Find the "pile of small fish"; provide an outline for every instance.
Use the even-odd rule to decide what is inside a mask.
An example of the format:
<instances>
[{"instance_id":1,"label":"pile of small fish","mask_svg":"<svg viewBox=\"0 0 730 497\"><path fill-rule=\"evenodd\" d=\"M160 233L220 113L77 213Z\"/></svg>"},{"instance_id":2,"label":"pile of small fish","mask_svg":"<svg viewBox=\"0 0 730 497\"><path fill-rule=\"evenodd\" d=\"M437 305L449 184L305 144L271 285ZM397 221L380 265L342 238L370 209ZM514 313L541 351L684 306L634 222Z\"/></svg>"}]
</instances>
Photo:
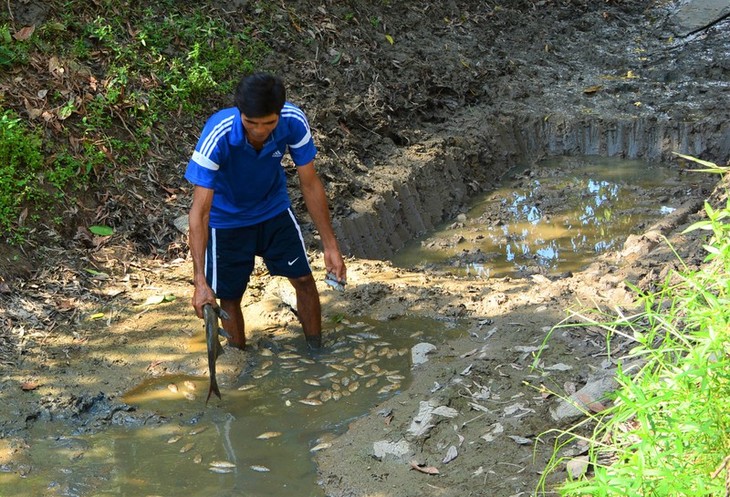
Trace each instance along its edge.
<instances>
[{"instance_id":1,"label":"pile of small fish","mask_svg":"<svg viewBox=\"0 0 730 497\"><path fill-rule=\"evenodd\" d=\"M284 345L282 353L276 353L267 348L262 348L259 352L264 360L251 374L252 379L257 380L271 374L275 359L279 368L294 374L310 372L312 364L323 364L333 371L302 379L305 384L314 388L305 397L298 400L302 405L319 406L331 400L336 401L353 394L360 388L371 388L379 386L377 393L382 394L398 390L405 377L398 369L387 369L379 363L406 355L409 349L405 348L396 349L387 341L368 341L380 339L377 335L365 332L356 334L347 335L347 339L334 344L331 353L315 361L296 352L296 348L290 345ZM243 391L256 388L255 382L240 386L239 390ZM279 391L282 396L291 393L292 388L286 388Z\"/></svg>"}]
</instances>

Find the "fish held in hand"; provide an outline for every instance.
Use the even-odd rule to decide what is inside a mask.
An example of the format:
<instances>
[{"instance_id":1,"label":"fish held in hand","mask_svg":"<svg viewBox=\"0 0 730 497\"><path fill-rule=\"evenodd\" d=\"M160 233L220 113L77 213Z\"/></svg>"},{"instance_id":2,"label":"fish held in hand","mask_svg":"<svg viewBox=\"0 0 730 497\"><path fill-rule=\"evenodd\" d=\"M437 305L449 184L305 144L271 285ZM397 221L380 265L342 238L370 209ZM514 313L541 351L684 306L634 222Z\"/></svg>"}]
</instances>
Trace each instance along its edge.
<instances>
[{"instance_id":1,"label":"fish held in hand","mask_svg":"<svg viewBox=\"0 0 730 497\"><path fill-rule=\"evenodd\" d=\"M205 326L210 384L208 394L206 400L206 406L212 393L215 393L218 398L221 399L220 391L217 383L215 366L217 359L224 351L219 339L220 334L227 336L227 334L223 329L219 327L219 318L224 319L228 319L228 315L219 307L214 307L210 304L204 304L203 311Z\"/></svg>"}]
</instances>

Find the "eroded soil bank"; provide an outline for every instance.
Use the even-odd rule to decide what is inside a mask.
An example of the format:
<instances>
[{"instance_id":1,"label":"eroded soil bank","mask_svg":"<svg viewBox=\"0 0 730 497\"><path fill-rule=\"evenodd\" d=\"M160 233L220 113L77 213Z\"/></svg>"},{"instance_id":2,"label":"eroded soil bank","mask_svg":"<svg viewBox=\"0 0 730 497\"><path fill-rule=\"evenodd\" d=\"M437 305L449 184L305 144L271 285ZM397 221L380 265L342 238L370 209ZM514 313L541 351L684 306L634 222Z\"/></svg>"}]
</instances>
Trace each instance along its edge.
<instances>
[{"instance_id":1,"label":"eroded soil bank","mask_svg":"<svg viewBox=\"0 0 730 497\"><path fill-rule=\"evenodd\" d=\"M604 337L596 330L567 329L556 332L541 357L542 369L531 370L532 348L541 344L552 326L581 306L633 307L626 281L648 291L681 265L661 237L666 236L690 268L704 257L695 235L681 235L682 229L698 217L705 198L724 203L724 186L713 195L704 182L689 179L686 186L666 191L667 204L677 208L673 214L629 240L622 250L599 257L584 271L551 279L537 273L521 279L468 279L432 272L400 270L383 261L411 237L461 212L471 195L490 189L513 163L559 154L601 154L671 161L673 150L725 164L730 154L728 123L730 30L727 20L687 36L676 34L671 15L679 5L646 1L574 2L401 2L372 5L301 1L263 11L250 1L205 5L213 14L251 21L269 15L280 29L269 38L276 52L263 68L285 74L295 100L308 112L321 151L317 166L326 184L337 229L348 253L349 286L344 295L323 291L325 322L347 315L394 321L400 316L425 316L447 325L457 319L468 324L469 334L430 354L428 362L415 367L413 385L364 416L317 458L323 489L328 496L530 495L551 452L554 434L541 435L568 422L552 418L559 400L541 387L570 392L610 373L623 349L619 343L607 357ZM170 196L151 191L138 212L126 201L105 204L101 210L120 233L109 239L64 239L28 254L29 270L17 277L5 276L2 288L2 400L0 420L2 470L19 476L49 462L28 460L28 431L36 422L67 420L69 432L102 430L111 423L170 422L164 415L141 412L120 401L123 393L147 377L173 373L206 374L204 357L186 349L187 338L202 331L188 304L190 266L183 237L171 222L187 211L189 189L180 179L185 156L179 144L185 139L192 148L197 130L182 128L160 143L169 162L148 165ZM258 273L245 300L251 342L272 332L298 332L297 320L284 300L279 282ZM225 354L220 363L222 382L231 382L246 365L246 354ZM315 272L323 276L316 236L307 225ZM438 476L413 470L410 461L439 468ZM176 297L159 305L142 305L156 295ZM8 276L17 262L8 256L1 263ZM22 21L24 2L14 2L16 21ZM434 426L421 433L413 427L415 419ZM139 246L157 246L153 256L143 255ZM375 443L399 449L376 454ZM427 415L441 406L448 415Z\"/></svg>"}]
</instances>

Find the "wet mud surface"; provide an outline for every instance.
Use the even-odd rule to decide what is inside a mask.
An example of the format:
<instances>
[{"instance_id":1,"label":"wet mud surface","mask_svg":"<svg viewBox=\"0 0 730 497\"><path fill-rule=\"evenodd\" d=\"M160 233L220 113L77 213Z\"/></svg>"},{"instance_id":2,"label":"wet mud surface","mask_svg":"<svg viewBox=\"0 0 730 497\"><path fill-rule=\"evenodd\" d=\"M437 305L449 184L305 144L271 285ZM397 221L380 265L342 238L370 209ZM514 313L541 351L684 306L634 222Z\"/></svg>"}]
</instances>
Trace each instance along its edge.
<instances>
[{"instance_id":1,"label":"wet mud surface","mask_svg":"<svg viewBox=\"0 0 730 497\"><path fill-rule=\"evenodd\" d=\"M414 365L411 386L379 405L316 456L320 482L327 496L530 495L552 451L556 428L565 428L574 418L558 418L559 394L569 394L609 374L624 349L618 342L607 357L605 337L597 330L562 328L554 332L535 369L534 354L553 326L566 318L566 310L597 306L631 309L634 299L627 282L649 291L680 267L674 249L691 268L703 259L700 239L681 231L698 217L705 198L724 203L723 191L701 181L665 191L666 202L677 210L578 271L567 274L482 279L426 269L400 269L379 258L351 233L355 222L405 185L426 211L402 222L412 227L399 239L370 237L386 256L399 248L408 234L457 217L473 194L491 190L516 160L537 160L558 150L567 153L589 152L663 159L686 168L670 155L673 145L702 158L724 163L729 157L730 26L727 20L685 37L676 35L671 20L672 4L643 1L575 2L389 2L373 4L301 1L259 12L251 2L225 2L214 7L244 19L268 15L280 29L268 40L276 49L265 69L284 73L294 99L308 113L320 151L317 167L325 183L335 221L348 249L348 289L342 294L327 290L315 233L305 221L315 274L321 283L326 333L344 316L397 322L402 317L430 318L447 328L457 321L468 330L463 337L439 345L423 364ZM37 250L24 273L5 277L0 292L2 303L0 440L0 470L17 478L48 462L31 460L28 434L38 422L59 421L72 433L97 433L112 425L135 426L171 423L170 413L145 411L123 401L123 394L146 379L169 374L206 375L205 354L191 344L203 328L189 307L191 267L183 237L172 222L186 211L189 199L178 167L159 167L159 180L177 194L173 199L150 195L145 206L157 216L136 215L131 201L105 206L108 222L118 221L120 235L109 239L75 237ZM250 344L275 333L300 334L287 287L260 271L253 279L245 304ZM569 123L585 132L583 141L531 148L535 123ZM605 142L590 149L592 128L637 122L619 148L608 150ZM251 352L231 352L219 359L220 384L231 384L248 366ZM175 149L183 139L193 145L197 131L185 129L161 147ZM23 11L16 1L15 18L48 15L40 9ZM467 179L447 180L442 171L468 173ZM562 470L547 479L551 484L566 477ZM293 182L293 197L301 212L301 199ZM3 270L10 274L11 261L3 256ZM561 203L559 192L545 204ZM670 132L655 134L652 125ZM575 455L586 448L569 446Z\"/></svg>"}]
</instances>

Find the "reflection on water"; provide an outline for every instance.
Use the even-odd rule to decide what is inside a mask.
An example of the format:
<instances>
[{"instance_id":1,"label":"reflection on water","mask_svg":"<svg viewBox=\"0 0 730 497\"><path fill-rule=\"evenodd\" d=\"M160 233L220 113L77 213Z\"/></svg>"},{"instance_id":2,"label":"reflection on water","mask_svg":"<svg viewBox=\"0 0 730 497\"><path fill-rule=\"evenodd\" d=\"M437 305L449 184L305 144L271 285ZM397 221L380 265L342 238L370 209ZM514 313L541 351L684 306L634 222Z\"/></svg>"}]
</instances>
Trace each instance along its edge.
<instances>
[{"instance_id":1,"label":"reflection on water","mask_svg":"<svg viewBox=\"0 0 730 497\"><path fill-rule=\"evenodd\" d=\"M244 373L236 385L221 386L222 400L214 399L205 407L208 379L179 375L153 379L127 393L124 401L167 418L170 423L142 428L113 427L95 435L70 435L66 425L45 424L34 427L31 445L32 469L26 478L0 473L0 494L4 497L37 495L52 496L234 496L321 497L325 494L316 483L316 469L312 461L313 451L327 450L328 442L346 429L346 425L407 385L410 377L410 347L421 341L440 343L464 332L455 323L404 318L386 322L340 324L338 330L327 334L327 351L313 355L304 349L300 340L267 342L267 348L246 352L252 356L251 368Z\"/></svg>"},{"instance_id":2,"label":"reflection on water","mask_svg":"<svg viewBox=\"0 0 730 497\"><path fill-rule=\"evenodd\" d=\"M517 170L502 187L476 202L466 215L406 247L394 259L395 264L407 267L424 265L450 270L476 278L483 278L541 273L555 273L579 270L589 264L596 255L607 251L620 249L627 236L648 225L672 210L671 206L663 205L666 190L659 187L676 188L681 185L679 171L638 161L586 157L552 159L529 169Z\"/></svg>"}]
</instances>

